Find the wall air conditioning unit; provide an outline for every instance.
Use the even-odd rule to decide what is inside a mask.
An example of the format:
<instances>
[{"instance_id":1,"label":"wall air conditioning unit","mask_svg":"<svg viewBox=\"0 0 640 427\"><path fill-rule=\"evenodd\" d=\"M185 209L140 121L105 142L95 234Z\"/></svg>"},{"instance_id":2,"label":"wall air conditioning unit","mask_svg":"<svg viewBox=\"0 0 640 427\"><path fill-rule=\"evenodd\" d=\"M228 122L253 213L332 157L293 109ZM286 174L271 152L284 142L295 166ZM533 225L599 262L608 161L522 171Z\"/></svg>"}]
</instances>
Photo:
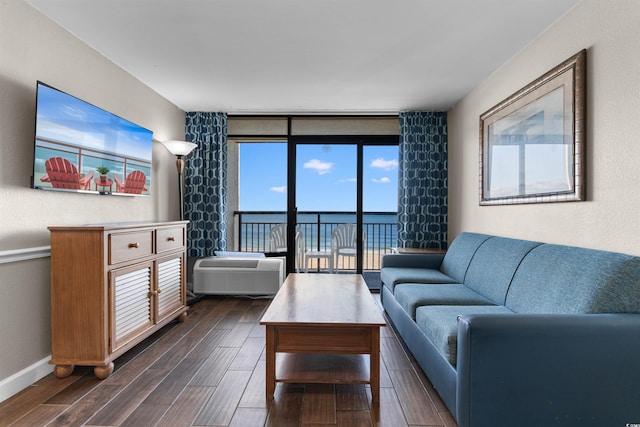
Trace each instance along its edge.
<instances>
[{"instance_id":1,"label":"wall air conditioning unit","mask_svg":"<svg viewBox=\"0 0 640 427\"><path fill-rule=\"evenodd\" d=\"M219 257L201 258L195 262L193 276L194 294L246 295L273 295L278 291L284 280L284 260L280 258L241 258Z\"/></svg>"}]
</instances>

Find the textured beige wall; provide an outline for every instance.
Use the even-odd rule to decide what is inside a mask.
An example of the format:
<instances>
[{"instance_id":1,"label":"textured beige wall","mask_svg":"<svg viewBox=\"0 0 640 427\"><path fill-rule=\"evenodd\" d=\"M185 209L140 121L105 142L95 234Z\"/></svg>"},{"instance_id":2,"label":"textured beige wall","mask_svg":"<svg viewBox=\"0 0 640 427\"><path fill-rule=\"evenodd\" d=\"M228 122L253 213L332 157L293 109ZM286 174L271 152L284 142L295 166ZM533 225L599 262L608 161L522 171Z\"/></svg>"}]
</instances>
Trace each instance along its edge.
<instances>
[{"instance_id":1,"label":"textured beige wall","mask_svg":"<svg viewBox=\"0 0 640 427\"><path fill-rule=\"evenodd\" d=\"M492 234L640 254L640 222L637 218L640 211L640 116L640 2L636 0L618 0L612 2L585 0L480 85L449 112L449 220L450 240L463 231L483 232ZM478 165L479 115L583 48L587 49L587 202L500 206L478 206Z\"/></svg>"},{"instance_id":2,"label":"textured beige wall","mask_svg":"<svg viewBox=\"0 0 640 427\"><path fill-rule=\"evenodd\" d=\"M30 189L33 148L36 80L40 80L152 130L156 140L184 138L184 112L132 77L99 53L82 43L21 0L0 0L0 251L4 251L49 245L48 225L84 224L88 223L178 219L177 178L174 159L159 142L154 143L152 172L153 194L149 197L123 197L51 192ZM41 258L0 265L0 381L50 355L49 258Z\"/></svg>"}]
</instances>

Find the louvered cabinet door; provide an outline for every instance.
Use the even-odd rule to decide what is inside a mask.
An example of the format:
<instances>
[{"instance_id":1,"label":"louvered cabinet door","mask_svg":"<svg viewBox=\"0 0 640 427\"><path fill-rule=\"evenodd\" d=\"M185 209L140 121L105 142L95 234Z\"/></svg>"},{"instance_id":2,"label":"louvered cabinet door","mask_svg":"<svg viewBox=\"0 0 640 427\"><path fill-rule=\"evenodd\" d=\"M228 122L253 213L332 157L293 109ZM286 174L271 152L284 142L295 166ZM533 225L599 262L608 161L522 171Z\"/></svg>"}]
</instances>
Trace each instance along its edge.
<instances>
[{"instance_id":1,"label":"louvered cabinet door","mask_svg":"<svg viewBox=\"0 0 640 427\"><path fill-rule=\"evenodd\" d=\"M153 261L149 261L110 271L110 325L111 329L110 340L110 352L115 351L152 327L154 323L154 312L152 304L152 300L154 265Z\"/></svg>"},{"instance_id":2,"label":"louvered cabinet door","mask_svg":"<svg viewBox=\"0 0 640 427\"><path fill-rule=\"evenodd\" d=\"M156 274L157 288L154 294L156 298L156 316L155 321L160 322L164 319L171 316L175 317L176 311L184 310L186 296L185 287L183 286L185 271L185 265L183 253L173 255L157 259L157 270Z\"/></svg>"}]
</instances>

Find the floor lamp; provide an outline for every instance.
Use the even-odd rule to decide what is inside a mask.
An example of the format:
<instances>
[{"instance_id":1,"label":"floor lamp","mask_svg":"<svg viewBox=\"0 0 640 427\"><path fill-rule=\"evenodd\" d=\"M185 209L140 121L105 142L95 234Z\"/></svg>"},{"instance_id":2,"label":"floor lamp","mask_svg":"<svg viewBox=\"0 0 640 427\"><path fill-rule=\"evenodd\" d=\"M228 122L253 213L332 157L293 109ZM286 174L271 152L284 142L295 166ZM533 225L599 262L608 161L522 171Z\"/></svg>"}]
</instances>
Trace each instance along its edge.
<instances>
[{"instance_id":1,"label":"floor lamp","mask_svg":"<svg viewBox=\"0 0 640 427\"><path fill-rule=\"evenodd\" d=\"M183 176L184 172L184 157L197 147L197 145L190 142L174 140L167 141L160 141L167 149L167 150L177 157L176 164L178 172L179 205L180 209L180 220L184 220L184 205L183 192L184 180Z\"/></svg>"}]
</instances>

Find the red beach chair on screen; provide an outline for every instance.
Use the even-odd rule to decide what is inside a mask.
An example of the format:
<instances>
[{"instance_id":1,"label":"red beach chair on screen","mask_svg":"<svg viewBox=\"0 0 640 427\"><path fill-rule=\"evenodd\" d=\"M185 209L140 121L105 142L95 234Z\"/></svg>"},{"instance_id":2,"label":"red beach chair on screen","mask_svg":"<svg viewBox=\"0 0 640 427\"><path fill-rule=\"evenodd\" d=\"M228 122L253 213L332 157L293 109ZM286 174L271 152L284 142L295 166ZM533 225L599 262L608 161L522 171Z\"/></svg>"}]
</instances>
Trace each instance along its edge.
<instances>
[{"instance_id":1,"label":"red beach chair on screen","mask_svg":"<svg viewBox=\"0 0 640 427\"><path fill-rule=\"evenodd\" d=\"M40 178L41 182L46 182L51 184L53 188L59 188L81 190L89 190L89 186L93 175L93 170L87 176L81 177L75 165L72 164L69 160L59 157L52 157L45 162L46 175L45 175Z\"/></svg>"},{"instance_id":2,"label":"red beach chair on screen","mask_svg":"<svg viewBox=\"0 0 640 427\"><path fill-rule=\"evenodd\" d=\"M146 175L142 172L137 170L130 173L126 178L123 184L118 177L118 175L114 174L114 178L116 183L116 192L126 193L133 194L140 194L144 191L148 191L145 185L146 179Z\"/></svg>"}]
</instances>

